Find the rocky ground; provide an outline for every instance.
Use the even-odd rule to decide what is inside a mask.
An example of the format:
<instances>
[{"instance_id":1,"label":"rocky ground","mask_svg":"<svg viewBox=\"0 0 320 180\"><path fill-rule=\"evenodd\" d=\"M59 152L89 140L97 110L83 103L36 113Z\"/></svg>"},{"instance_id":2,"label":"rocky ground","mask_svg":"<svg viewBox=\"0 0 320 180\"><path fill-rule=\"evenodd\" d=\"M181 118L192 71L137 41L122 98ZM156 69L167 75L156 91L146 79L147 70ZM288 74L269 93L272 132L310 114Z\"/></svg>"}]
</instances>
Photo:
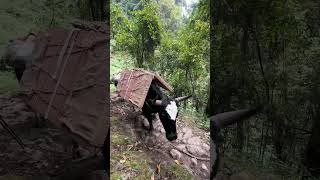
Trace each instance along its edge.
<instances>
[{"instance_id":1,"label":"rocky ground","mask_svg":"<svg viewBox=\"0 0 320 180\"><path fill-rule=\"evenodd\" d=\"M22 148L2 126L0 126L0 179L28 179L28 176L37 176L31 179L57 179L48 177L52 176L58 176L65 172L67 167L72 165L76 162L72 160L71 145L72 147L71 139L69 135L54 126L47 121L41 121L31 109L18 97L0 95L0 114L10 127L17 134L24 144L26 148Z\"/></svg>"},{"instance_id":2,"label":"rocky ground","mask_svg":"<svg viewBox=\"0 0 320 180\"><path fill-rule=\"evenodd\" d=\"M131 104L124 101L115 94L111 94L111 136L112 140L111 147L111 179L199 179L208 179L209 175L209 133L196 127L182 115L178 118L177 123L178 139L173 142L169 142L165 137L165 132L158 117L153 123L154 129L151 133L147 130L148 122L141 114L140 109L135 107Z\"/></svg>"},{"instance_id":3,"label":"rocky ground","mask_svg":"<svg viewBox=\"0 0 320 180\"><path fill-rule=\"evenodd\" d=\"M120 101L113 95L111 102L112 139L111 148L111 179L207 179L209 171L209 133L196 127L182 115L177 121L178 127L178 139L174 142L170 142L166 140L162 126L159 120L154 122L154 131L150 132L146 129L147 123L145 119L139 115L140 111L129 103ZM17 143L7 131L0 126L0 180L5 179L21 179L25 180L32 177L32 179L54 179L49 176L56 176L65 172L67 167L73 163L71 148L71 139L68 134L55 127L47 121L41 121L31 109L17 96L10 96L0 95L0 115L16 133L25 145L24 149ZM86 179L96 179L92 176Z\"/></svg>"}]
</instances>

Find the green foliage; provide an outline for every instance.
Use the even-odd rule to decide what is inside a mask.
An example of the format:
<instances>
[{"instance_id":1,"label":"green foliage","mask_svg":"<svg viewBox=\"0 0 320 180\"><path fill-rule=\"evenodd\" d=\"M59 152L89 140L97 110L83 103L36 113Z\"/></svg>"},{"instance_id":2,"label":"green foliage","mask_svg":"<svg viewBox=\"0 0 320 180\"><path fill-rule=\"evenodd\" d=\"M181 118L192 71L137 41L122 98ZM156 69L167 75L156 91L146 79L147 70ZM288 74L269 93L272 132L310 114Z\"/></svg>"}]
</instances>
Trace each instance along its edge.
<instances>
[{"instance_id":1,"label":"green foliage","mask_svg":"<svg viewBox=\"0 0 320 180\"><path fill-rule=\"evenodd\" d=\"M198 112L203 112L208 98L209 66L209 23L207 19L203 18L206 14L198 10L202 8L200 3L195 9L188 23L180 27L180 29L175 33L167 33L163 36L159 50L156 56L156 61L150 64L149 68L160 72L175 88L175 96L191 94L193 95L192 102L189 106L194 108Z\"/></svg>"},{"instance_id":2,"label":"green foliage","mask_svg":"<svg viewBox=\"0 0 320 180\"><path fill-rule=\"evenodd\" d=\"M127 147L133 146L134 141L125 135L113 132L111 136L111 141L112 139L111 146L112 151L111 166L111 179L114 180L124 179L128 178L133 179L150 179L151 175L150 168L150 160L147 155L143 152L129 148ZM123 173L119 173L119 169L121 169Z\"/></svg>"},{"instance_id":3,"label":"green foliage","mask_svg":"<svg viewBox=\"0 0 320 180\"><path fill-rule=\"evenodd\" d=\"M163 0L158 2L152 1L127 1L115 2L111 5L112 41L112 50L116 53L124 51L130 54L134 59L134 67L142 67L157 72L169 82L174 88L174 93L170 96L179 96L192 94L193 98L190 102L183 105L189 111L196 111L198 121L197 122L202 127L209 127L208 121L203 114L208 97L209 67L209 25L208 18L209 10L207 7L209 1L201 1L194 9L188 20L183 20L182 13L182 8L183 4L177 3L173 0ZM121 62L112 58L117 58L117 56L112 57L111 70L113 69L113 63L117 64ZM119 65L120 69L126 68Z\"/></svg>"},{"instance_id":4,"label":"green foliage","mask_svg":"<svg viewBox=\"0 0 320 180\"><path fill-rule=\"evenodd\" d=\"M194 178L192 174L192 173L189 172L186 168L181 165L173 164L174 165L169 165L169 167L164 167L162 171L166 172L161 174L166 174L170 176L172 179L181 180L193 180Z\"/></svg>"},{"instance_id":5,"label":"green foliage","mask_svg":"<svg viewBox=\"0 0 320 180\"><path fill-rule=\"evenodd\" d=\"M159 2L160 8L160 14L163 24L164 30L165 28L167 32L171 32L174 33L179 29L183 22L182 21L182 7L175 4L175 1L171 0L162 0Z\"/></svg>"},{"instance_id":6,"label":"green foliage","mask_svg":"<svg viewBox=\"0 0 320 180\"><path fill-rule=\"evenodd\" d=\"M74 19L79 17L79 11L77 5L74 1L70 0L63 1L57 0L0 0L0 56L2 56L9 41L10 40L25 36L30 32L35 32L44 31L54 27L66 27L70 26L70 22ZM0 72L0 94L14 93L18 91L19 85L15 77L13 72ZM9 68L5 66L2 57L1 59L0 66L0 70L9 69Z\"/></svg>"},{"instance_id":7,"label":"green foliage","mask_svg":"<svg viewBox=\"0 0 320 180\"><path fill-rule=\"evenodd\" d=\"M156 47L160 44L162 28L159 16L159 8L157 4L151 1L141 1L143 8L140 10L132 11L128 12L128 15L125 15L119 4L112 5L111 9L112 16L114 16L111 22L116 25L112 27L113 36L117 43L117 46L122 49L126 49L135 59L136 67L143 67L144 62L152 61L154 52ZM128 17L129 13L132 17Z\"/></svg>"},{"instance_id":8,"label":"green foliage","mask_svg":"<svg viewBox=\"0 0 320 180\"><path fill-rule=\"evenodd\" d=\"M130 139L132 138L123 133L119 133L115 131L111 133L111 150L112 156L110 164L111 166L111 179L114 180L126 179L143 180L149 180L152 176L156 179L169 179L188 180L193 179L192 173L187 170L183 165L178 165L173 162L171 162L165 165L161 165L161 170L159 174L155 173L156 163L149 157L150 155L143 149L138 148L134 145L136 140ZM112 117L113 120L117 119L116 117Z\"/></svg>"},{"instance_id":9,"label":"green foliage","mask_svg":"<svg viewBox=\"0 0 320 180\"><path fill-rule=\"evenodd\" d=\"M197 112L196 109L189 105L189 106L186 107L188 108L182 109L181 113L183 114L183 121L187 121L187 122L192 124L192 125L201 129L203 129L209 131L210 129L210 121L208 121L206 116L204 116L203 112Z\"/></svg>"},{"instance_id":10,"label":"green foliage","mask_svg":"<svg viewBox=\"0 0 320 180\"><path fill-rule=\"evenodd\" d=\"M53 1L41 0L37 1L33 0L2 0L0 3L0 53L1 56L9 40L15 38L23 36L32 31L36 32L40 30L45 30L52 27L56 27L67 26L70 21L77 16L77 12L75 7L68 1L64 1L52 0Z\"/></svg>"},{"instance_id":11,"label":"green foliage","mask_svg":"<svg viewBox=\"0 0 320 180\"><path fill-rule=\"evenodd\" d=\"M223 146L226 151L234 150L233 154L247 153L251 155L249 159L265 167L271 166L274 170L284 165L283 172L292 177L290 171L299 176L298 172L305 160L305 151L308 147L310 136L307 132L312 132L313 121L317 123L319 111L313 108L319 107L319 93L318 88L319 77L315 78L315 72L319 73L319 61L315 57L319 55L319 40L319 33L311 33L313 28L319 29L315 22L310 21L310 14L313 10L310 5L320 7L315 1L278 0L274 1L257 1L251 0L233 1L229 0L224 3L216 0L212 10L211 65L211 93L210 101L213 105L210 109L214 113L263 104L271 107L269 111L264 112L255 120L239 123L236 128L224 132L226 140ZM282 174L284 178L289 178ZM316 144L320 142L315 140ZM279 174L281 172L273 172Z\"/></svg>"},{"instance_id":12,"label":"green foliage","mask_svg":"<svg viewBox=\"0 0 320 180\"><path fill-rule=\"evenodd\" d=\"M134 67L133 61L132 57L128 54L124 52L123 52L115 51L117 52L112 52L110 58L111 56L110 70L110 74L111 76L115 75L119 73L123 70L126 69L130 69ZM112 84L111 83L110 88L111 92L114 92L116 89L114 85Z\"/></svg>"}]
</instances>

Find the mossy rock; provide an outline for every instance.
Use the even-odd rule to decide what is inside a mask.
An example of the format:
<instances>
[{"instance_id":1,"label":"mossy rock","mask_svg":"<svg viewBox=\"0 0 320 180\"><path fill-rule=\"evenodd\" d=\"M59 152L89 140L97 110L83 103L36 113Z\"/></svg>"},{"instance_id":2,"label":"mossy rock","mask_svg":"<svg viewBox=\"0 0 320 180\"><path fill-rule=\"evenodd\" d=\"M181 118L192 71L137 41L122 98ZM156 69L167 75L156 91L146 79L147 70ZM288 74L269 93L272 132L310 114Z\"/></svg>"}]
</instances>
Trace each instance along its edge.
<instances>
[{"instance_id":1,"label":"mossy rock","mask_svg":"<svg viewBox=\"0 0 320 180\"><path fill-rule=\"evenodd\" d=\"M121 120L120 118L116 117L115 118L114 116L110 118L111 124L119 123Z\"/></svg>"},{"instance_id":2,"label":"mossy rock","mask_svg":"<svg viewBox=\"0 0 320 180\"><path fill-rule=\"evenodd\" d=\"M111 135L111 139L112 145L119 145L117 146L124 145L128 145L133 143L133 140L130 138L124 135L114 132L112 132Z\"/></svg>"},{"instance_id":3,"label":"mossy rock","mask_svg":"<svg viewBox=\"0 0 320 180\"><path fill-rule=\"evenodd\" d=\"M129 177L129 179L137 179L135 180L147 179L149 180L152 174L151 170L150 169L150 160L146 154L142 152L138 151L132 151L128 150L130 151L116 151L112 154L111 159L111 180L118 180L125 179L125 177ZM113 168L118 168L119 166L119 169L115 169ZM118 170L121 169L121 171Z\"/></svg>"},{"instance_id":4,"label":"mossy rock","mask_svg":"<svg viewBox=\"0 0 320 180\"><path fill-rule=\"evenodd\" d=\"M193 174L187 170L184 166L176 164L174 164L163 168L162 173L163 175L168 176L172 179L179 180L193 180L194 178Z\"/></svg>"}]
</instances>

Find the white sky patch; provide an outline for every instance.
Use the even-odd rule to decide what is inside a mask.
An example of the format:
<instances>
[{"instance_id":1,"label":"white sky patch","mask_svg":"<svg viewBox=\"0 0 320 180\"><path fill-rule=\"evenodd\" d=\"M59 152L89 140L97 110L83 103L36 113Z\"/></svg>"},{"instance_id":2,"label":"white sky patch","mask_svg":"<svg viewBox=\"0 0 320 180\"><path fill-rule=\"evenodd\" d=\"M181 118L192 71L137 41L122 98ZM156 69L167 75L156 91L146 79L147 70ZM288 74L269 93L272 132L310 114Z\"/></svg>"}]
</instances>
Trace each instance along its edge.
<instances>
[{"instance_id":1,"label":"white sky patch","mask_svg":"<svg viewBox=\"0 0 320 180\"><path fill-rule=\"evenodd\" d=\"M167 105L166 109L165 109L167 113L168 113L171 118L171 120L174 120L175 121L177 116L178 110L177 106L175 102L176 101L170 101L170 104Z\"/></svg>"},{"instance_id":2,"label":"white sky patch","mask_svg":"<svg viewBox=\"0 0 320 180\"><path fill-rule=\"evenodd\" d=\"M190 14L192 10L192 6L200 1L198 0L185 0L186 6L183 6L182 11L183 16L189 17L189 13Z\"/></svg>"}]
</instances>

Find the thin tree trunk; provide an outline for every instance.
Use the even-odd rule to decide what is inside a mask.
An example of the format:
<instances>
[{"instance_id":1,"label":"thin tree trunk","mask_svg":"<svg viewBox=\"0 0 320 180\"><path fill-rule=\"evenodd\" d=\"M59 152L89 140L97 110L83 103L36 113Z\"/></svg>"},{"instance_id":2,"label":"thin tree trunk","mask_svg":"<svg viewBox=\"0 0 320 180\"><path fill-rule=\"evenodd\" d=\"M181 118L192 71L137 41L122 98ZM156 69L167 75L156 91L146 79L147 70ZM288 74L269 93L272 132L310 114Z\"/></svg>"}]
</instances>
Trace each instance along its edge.
<instances>
[{"instance_id":1,"label":"thin tree trunk","mask_svg":"<svg viewBox=\"0 0 320 180\"><path fill-rule=\"evenodd\" d=\"M94 0L90 0L89 3L90 5L91 17L94 22L96 20L96 16L95 15L96 9L94 4Z\"/></svg>"},{"instance_id":2,"label":"thin tree trunk","mask_svg":"<svg viewBox=\"0 0 320 180\"><path fill-rule=\"evenodd\" d=\"M215 114L215 110L214 107L216 96L215 88L216 74L215 63L216 59L214 57L214 45L217 44L216 40L215 27L216 29L221 19L221 2L219 1L210 1L210 16L211 14L210 23L210 54L209 73L210 77L209 86L209 96L207 105L206 109L206 113L209 117Z\"/></svg>"},{"instance_id":3,"label":"thin tree trunk","mask_svg":"<svg viewBox=\"0 0 320 180\"><path fill-rule=\"evenodd\" d=\"M270 95L269 88L269 84L266 78L266 77L263 66L262 62L262 58L260 45L257 35L257 24L256 27L254 31L253 32L254 37L256 44L256 49L258 57L259 64L261 73L262 76L265 84L265 90L266 102L269 103Z\"/></svg>"},{"instance_id":4,"label":"thin tree trunk","mask_svg":"<svg viewBox=\"0 0 320 180\"><path fill-rule=\"evenodd\" d=\"M308 169L314 176L319 177L320 175L320 113L319 110L317 114L314 118L312 133L310 137L309 142L307 146L306 153L306 164L308 168Z\"/></svg>"},{"instance_id":5,"label":"thin tree trunk","mask_svg":"<svg viewBox=\"0 0 320 180\"><path fill-rule=\"evenodd\" d=\"M241 57L242 59L240 65L242 70L244 68L243 65L246 65L247 58L248 40L249 36L248 32L248 28L245 24L242 29L243 29L243 32L241 44ZM239 152L242 152L244 146L245 140L244 122L242 121L241 121L237 123L237 145ZM242 95L240 95L240 101L242 102L239 102L241 106L243 104L242 99ZM244 73L245 72L241 73L243 79L244 74Z\"/></svg>"}]
</instances>

